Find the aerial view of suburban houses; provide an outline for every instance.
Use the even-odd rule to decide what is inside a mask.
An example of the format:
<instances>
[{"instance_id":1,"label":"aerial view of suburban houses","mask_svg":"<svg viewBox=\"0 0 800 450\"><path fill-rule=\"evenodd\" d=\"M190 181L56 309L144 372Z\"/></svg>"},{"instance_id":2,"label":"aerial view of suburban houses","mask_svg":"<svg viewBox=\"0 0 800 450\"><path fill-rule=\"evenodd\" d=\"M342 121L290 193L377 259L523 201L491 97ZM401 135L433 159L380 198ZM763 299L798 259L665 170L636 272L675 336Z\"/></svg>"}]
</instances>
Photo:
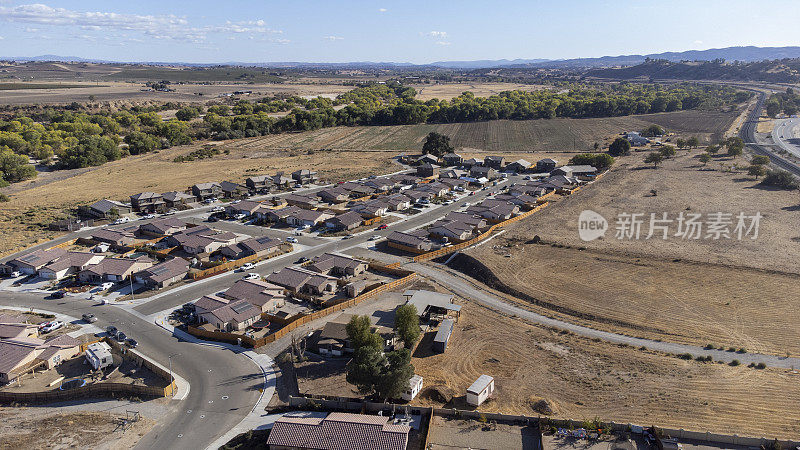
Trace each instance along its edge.
<instances>
[{"instance_id":1,"label":"aerial view of suburban houses","mask_svg":"<svg viewBox=\"0 0 800 450\"><path fill-rule=\"evenodd\" d=\"M0 449L166 449L451 450L800 449L800 268L800 196L800 48L785 45L800 40L800 8L785 1L747 2L561 2L396 2L390 3L272 2L117 3L0 0L0 139Z\"/></svg>"}]
</instances>

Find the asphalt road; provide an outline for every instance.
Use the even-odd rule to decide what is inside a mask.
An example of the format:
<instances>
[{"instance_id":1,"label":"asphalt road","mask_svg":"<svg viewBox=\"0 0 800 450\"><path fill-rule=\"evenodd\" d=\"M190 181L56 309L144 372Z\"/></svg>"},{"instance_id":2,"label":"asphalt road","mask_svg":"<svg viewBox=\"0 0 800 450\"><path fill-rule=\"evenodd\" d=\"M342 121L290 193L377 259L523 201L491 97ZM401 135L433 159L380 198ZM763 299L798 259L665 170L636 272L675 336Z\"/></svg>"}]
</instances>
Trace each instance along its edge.
<instances>
[{"instance_id":1,"label":"asphalt road","mask_svg":"<svg viewBox=\"0 0 800 450\"><path fill-rule=\"evenodd\" d=\"M774 128L771 134L773 140L778 146L797 157L800 157L800 139L795 137L795 132L800 125L800 118L790 118L782 121Z\"/></svg>"},{"instance_id":2,"label":"asphalt road","mask_svg":"<svg viewBox=\"0 0 800 450\"><path fill-rule=\"evenodd\" d=\"M175 409L138 443L137 449L158 449L163 448L192 450L203 448L237 424L249 413L259 397L264 382L261 369L248 359L229 350L181 341L153 323L141 319L119 308L111 306L93 306L94 302L68 297L56 300L44 300L40 294L3 292L0 301L3 305L35 308L79 317L86 312L92 312L98 319L96 325L102 328L112 324L139 342L139 350L165 367L169 367L171 354L172 370L190 383L189 395L182 401L173 401Z\"/></svg>"},{"instance_id":3,"label":"asphalt road","mask_svg":"<svg viewBox=\"0 0 800 450\"><path fill-rule=\"evenodd\" d=\"M768 156L774 165L795 175L800 177L800 166L797 165L775 153L769 146L760 145L756 143L755 133L759 118L766 99L766 94L761 91L757 91L759 96L757 103L740 129L739 136L747 145L750 150L757 154Z\"/></svg>"}]
</instances>

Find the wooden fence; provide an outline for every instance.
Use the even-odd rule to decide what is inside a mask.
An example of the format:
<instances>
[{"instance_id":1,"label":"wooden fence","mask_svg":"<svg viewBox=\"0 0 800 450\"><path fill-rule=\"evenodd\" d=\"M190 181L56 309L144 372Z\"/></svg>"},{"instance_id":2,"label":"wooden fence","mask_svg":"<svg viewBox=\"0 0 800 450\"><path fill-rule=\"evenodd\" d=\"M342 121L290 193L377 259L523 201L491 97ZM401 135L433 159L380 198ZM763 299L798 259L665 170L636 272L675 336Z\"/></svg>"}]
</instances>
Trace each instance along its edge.
<instances>
[{"instance_id":1,"label":"wooden fence","mask_svg":"<svg viewBox=\"0 0 800 450\"><path fill-rule=\"evenodd\" d=\"M29 393L9 392L0 392L0 403L44 403L66 401L90 397L106 397L120 395L142 397L165 397L171 395L170 385L164 388L160 387L127 384L125 383L100 383L67 390L63 390L57 389L49 391Z\"/></svg>"},{"instance_id":2,"label":"wooden fence","mask_svg":"<svg viewBox=\"0 0 800 450\"><path fill-rule=\"evenodd\" d=\"M410 283L416 276L415 272L370 263L370 269L403 276L398 279L361 294L353 298L306 315L300 316L287 324L282 328L273 333L258 339L254 339L247 336L229 333L205 330L201 328L191 326L187 327L189 333L201 338L237 344L240 338L243 346L257 348L280 339L297 328L310 322L358 304L363 301L374 297L384 292L393 290Z\"/></svg>"},{"instance_id":3,"label":"wooden fence","mask_svg":"<svg viewBox=\"0 0 800 450\"><path fill-rule=\"evenodd\" d=\"M550 203L545 202L524 213L517 216L491 226L487 231L472 239L451 246L445 247L426 253L418 255L412 258L412 262L419 262L431 260L440 256L452 253L475 244L487 238L496 231L507 225L526 218L544 208Z\"/></svg>"},{"instance_id":4,"label":"wooden fence","mask_svg":"<svg viewBox=\"0 0 800 450\"><path fill-rule=\"evenodd\" d=\"M253 255L231 261L206 269L188 274L188 278L194 280L198 280L237 268L247 263L255 263L267 259L273 258L292 251L293 247L292 244L282 243L281 246L281 252L265 256Z\"/></svg>"}]
</instances>

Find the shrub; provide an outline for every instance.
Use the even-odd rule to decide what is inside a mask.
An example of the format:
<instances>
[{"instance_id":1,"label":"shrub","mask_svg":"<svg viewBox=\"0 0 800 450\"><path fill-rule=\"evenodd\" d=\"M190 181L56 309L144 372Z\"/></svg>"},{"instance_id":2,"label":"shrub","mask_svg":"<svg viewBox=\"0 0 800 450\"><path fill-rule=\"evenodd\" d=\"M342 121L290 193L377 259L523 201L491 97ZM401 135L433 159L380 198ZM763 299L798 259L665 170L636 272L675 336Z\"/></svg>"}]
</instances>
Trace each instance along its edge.
<instances>
[{"instance_id":1,"label":"shrub","mask_svg":"<svg viewBox=\"0 0 800 450\"><path fill-rule=\"evenodd\" d=\"M766 364L762 362L761 362L757 364L756 364L755 368L757 369L761 369L762 370L766 368Z\"/></svg>"},{"instance_id":2,"label":"shrub","mask_svg":"<svg viewBox=\"0 0 800 450\"><path fill-rule=\"evenodd\" d=\"M794 177L788 172L778 169L774 170L770 170L762 181L761 184L787 190L793 190L798 188L798 184Z\"/></svg>"},{"instance_id":3,"label":"shrub","mask_svg":"<svg viewBox=\"0 0 800 450\"><path fill-rule=\"evenodd\" d=\"M728 364L731 366L739 366L741 364L739 360L738 359L734 359Z\"/></svg>"},{"instance_id":4,"label":"shrub","mask_svg":"<svg viewBox=\"0 0 800 450\"><path fill-rule=\"evenodd\" d=\"M568 163L571 165L590 165L601 171L609 168L615 161L611 155L602 153L599 154L586 153L573 156Z\"/></svg>"},{"instance_id":5,"label":"shrub","mask_svg":"<svg viewBox=\"0 0 800 450\"><path fill-rule=\"evenodd\" d=\"M691 360L693 358L691 354L689 353L685 353L678 356L681 359L687 360Z\"/></svg>"},{"instance_id":6,"label":"shrub","mask_svg":"<svg viewBox=\"0 0 800 450\"><path fill-rule=\"evenodd\" d=\"M0 194L0 202L7 202L11 199L5 194Z\"/></svg>"},{"instance_id":7,"label":"shrub","mask_svg":"<svg viewBox=\"0 0 800 450\"><path fill-rule=\"evenodd\" d=\"M618 137L614 141L609 147L608 153L612 156L616 156L629 155L631 146L629 142L626 138Z\"/></svg>"}]
</instances>

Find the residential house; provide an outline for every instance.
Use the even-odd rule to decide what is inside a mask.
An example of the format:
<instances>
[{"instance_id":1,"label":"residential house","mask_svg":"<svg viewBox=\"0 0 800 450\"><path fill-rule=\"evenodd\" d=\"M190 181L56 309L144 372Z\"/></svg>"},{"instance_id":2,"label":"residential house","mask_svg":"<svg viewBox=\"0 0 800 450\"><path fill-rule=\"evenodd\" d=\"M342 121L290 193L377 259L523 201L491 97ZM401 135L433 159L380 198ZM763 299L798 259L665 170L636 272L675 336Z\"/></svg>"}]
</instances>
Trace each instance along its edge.
<instances>
[{"instance_id":1,"label":"residential house","mask_svg":"<svg viewBox=\"0 0 800 450\"><path fill-rule=\"evenodd\" d=\"M567 165L554 169L551 173L551 177L554 176L561 175L567 177L580 177L591 178L595 176L597 172L596 168L590 165Z\"/></svg>"},{"instance_id":2,"label":"residential house","mask_svg":"<svg viewBox=\"0 0 800 450\"><path fill-rule=\"evenodd\" d=\"M138 272L134 274L134 280L138 283L143 284L149 288L154 289L163 288L178 282L184 279L189 270L190 263L186 259L176 257L165 261Z\"/></svg>"},{"instance_id":3,"label":"residential house","mask_svg":"<svg viewBox=\"0 0 800 450\"><path fill-rule=\"evenodd\" d=\"M483 161L476 158L469 158L471 159L463 160L462 162L462 166L468 169L469 169L476 166L481 166L483 165Z\"/></svg>"},{"instance_id":4,"label":"residential house","mask_svg":"<svg viewBox=\"0 0 800 450\"><path fill-rule=\"evenodd\" d=\"M170 209L179 209L177 210L187 209L189 204L196 202L196 197L184 192L172 191L161 194L164 201L165 208Z\"/></svg>"},{"instance_id":5,"label":"residential house","mask_svg":"<svg viewBox=\"0 0 800 450\"><path fill-rule=\"evenodd\" d=\"M444 219L450 221L460 222L471 226L476 229L481 229L486 227L487 223L485 219L479 216L467 213L455 211L453 211L445 215Z\"/></svg>"},{"instance_id":6,"label":"residential house","mask_svg":"<svg viewBox=\"0 0 800 450\"><path fill-rule=\"evenodd\" d=\"M431 154L424 154L415 160L414 165L432 164L435 165L439 163L439 159L435 156Z\"/></svg>"},{"instance_id":7,"label":"residential house","mask_svg":"<svg viewBox=\"0 0 800 450\"><path fill-rule=\"evenodd\" d=\"M425 162L427 163L422 164L418 166L416 174L420 177L424 178L438 176L439 170L439 165L432 164Z\"/></svg>"},{"instance_id":8,"label":"residential house","mask_svg":"<svg viewBox=\"0 0 800 450\"><path fill-rule=\"evenodd\" d=\"M42 249L31 252L8 261L7 265L14 268L23 274L30 275L36 274L38 270L66 255L67 251L61 248L55 247L50 249Z\"/></svg>"},{"instance_id":9,"label":"residential house","mask_svg":"<svg viewBox=\"0 0 800 450\"><path fill-rule=\"evenodd\" d=\"M318 180L317 172L306 169L302 169L296 171L291 174L292 178L296 181L298 185L313 184Z\"/></svg>"},{"instance_id":10,"label":"residential house","mask_svg":"<svg viewBox=\"0 0 800 450\"><path fill-rule=\"evenodd\" d=\"M467 174L467 172L463 170L457 169L447 169L449 170L440 171L439 176L439 181L443 181L446 179L458 179Z\"/></svg>"},{"instance_id":11,"label":"residential house","mask_svg":"<svg viewBox=\"0 0 800 450\"><path fill-rule=\"evenodd\" d=\"M79 272L91 265L99 264L105 257L99 254L87 252L67 252L65 255L39 269L37 273L41 277L46 279L59 280L65 277Z\"/></svg>"},{"instance_id":12,"label":"residential house","mask_svg":"<svg viewBox=\"0 0 800 450\"><path fill-rule=\"evenodd\" d=\"M350 206L350 210L359 213L362 217L366 218L379 217L385 215L389 209L389 205L381 199L376 199L363 202L360 202Z\"/></svg>"},{"instance_id":13,"label":"residential house","mask_svg":"<svg viewBox=\"0 0 800 450\"><path fill-rule=\"evenodd\" d=\"M143 192L138 194L130 196L131 206L134 211L140 212L153 213L164 209L165 203L161 194L150 192Z\"/></svg>"},{"instance_id":14,"label":"residential house","mask_svg":"<svg viewBox=\"0 0 800 450\"><path fill-rule=\"evenodd\" d=\"M413 201L413 203L417 203L421 200L430 200L435 196L430 192L422 191L417 188L403 192L405 193L402 193Z\"/></svg>"},{"instance_id":15,"label":"residential house","mask_svg":"<svg viewBox=\"0 0 800 450\"><path fill-rule=\"evenodd\" d=\"M245 180L245 184L250 191L254 193L264 194L269 192L274 185L272 177L268 175L260 175L258 176L249 177Z\"/></svg>"},{"instance_id":16,"label":"residential house","mask_svg":"<svg viewBox=\"0 0 800 450\"><path fill-rule=\"evenodd\" d=\"M344 188L349 190L351 198L361 198L370 196L376 194L376 189L372 187L368 186L364 184L357 184L353 186L344 187Z\"/></svg>"},{"instance_id":17,"label":"residential house","mask_svg":"<svg viewBox=\"0 0 800 450\"><path fill-rule=\"evenodd\" d=\"M334 216L334 214L328 211L300 209L299 210L291 214L283 219L287 224L298 227L312 227L324 222Z\"/></svg>"},{"instance_id":18,"label":"residential house","mask_svg":"<svg viewBox=\"0 0 800 450\"><path fill-rule=\"evenodd\" d=\"M240 259L246 257L253 256L266 257L280 253L282 241L266 236L250 238L237 243L231 244L220 248L219 253L229 259Z\"/></svg>"},{"instance_id":19,"label":"residential house","mask_svg":"<svg viewBox=\"0 0 800 450\"><path fill-rule=\"evenodd\" d=\"M325 418L297 417L286 415L276 420L266 442L270 449L303 449L326 450L352 449L387 450L406 450L411 426L389 423L389 417L333 412Z\"/></svg>"},{"instance_id":20,"label":"residential house","mask_svg":"<svg viewBox=\"0 0 800 450\"><path fill-rule=\"evenodd\" d=\"M192 194L200 201L218 197L222 194L221 185L215 182L209 182L205 183L194 184L191 188Z\"/></svg>"},{"instance_id":21,"label":"residential house","mask_svg":"<svg viewBox=\"0 0 800 450\"><path fill-rule=\"evenodd\" d=\"M522 173L526 172L531 168L532 164L524 159L520 159L511 163L506 166L506 171L511 172Z\"/></svg>"},{"instance_id":22,"label":"residential house","mask_svg":"<svg viewBox=\"0 0 800 450\"><path fill-rule=\"evenodd\" d=\"M424 192L429 192L435 197L440 197L446 195L450 190L449 185L442 183L437 181L419 186L416 190Z\"/></svg>"},{"instance_id":23,"label":"residential house","mask_svg":"<svg viewBox=\"0 0 800 450\"><path fill-rule=\"evenodd\" d=\"M303 209L296 206L289 206L283 208L268 210L260 210L256 212L256 216L261 220L263 220L274 223L285 222L287 217L291 216L297 213Z\"/></svg>"},{"instance_id":24,"label":"residential house","mask_svg":"<svg viewBox=\"0 0 800 450\"><path fill-rule=\"evenodd\" d=\"M443 165L447 166L458 166L462 164L463 160L462 156L458 154L454 153L448 153L442 156Z\"/></svg>"},{"instance_id":25,"label":"residential house","mask_svg":"<svg viewBox=\"0 0 800 450\"><path fill-rule=\"evenodd\" d=\"M172 247L180 246L183 251L191 255L196 255L206 253L211 253L225 246L230 245L236 242L237 237L234 233L215 230L205 226L196 226L170 236L166 240L166 244Z\"/></svg>"},{"instance_id":26,"label":"residential house","mask_svg":"<svg viewBox=\"0 0 800 450\"><path fill-rule=\"evenodd\" d=\"M80 210L84 214L97 219L107 219L127 215L131 213L131 207L123 203L106 199L102 199L90 205L81 207Z\"/></svg>"},{"instance_id":27,"label":"residential house","mask_svg":"<svg viewBox=\"0 0 800 450\"><path fill-rule=\"evenodd\" d=\"M136 241L135 235L131 231L121 230L121 231L109 229L97 229L92 232L91 236L92 240L120 247L132 244Z\"/></svg>"},{"instance_id":28,"label":"residential house","mask_svg":"<svg viewBox=\"0 0 800 450\"><path fill-rule=\"evenodd\" d=\"M354 349L347 333L346 327L354 315L343 313L336 318L326 323L317 337L316 346L317 351L323 355L342 356L348 353L353 353ZM397 342L397 339L393 330L387 327L374 325L370 328L372 333L380 335L384 343L384 351L392 351Z\"/></svg>"},{"instance_id":29,"label":"residential house","mask_svg":"<svg viewBox=\"0 0 800 450\"><path fill-rule=\"evenodd\" d=\"M332 253L325 253L325 254L315 257L311 263L304 267L309 270L327 275L342 277L348 277L357 276L367 271L369 264L365 261L343 255Z\"/></svg>"},{"instance_id":30,"label":"residential house","mask_svg":"<svg viewBox=\"0 0 800 450\"><path fill-rule=\"evenodd\" d=\"M313 209L320 205L319 200L314 196L298 194L290 194L283 197L289 206L296 206L307 209Z\"/></svg>"},{"instance_id":31,"label":"residential house","mask_svg":"<svg viewBox=\"0 0 800 450\"><path fill-rule=\"evenodd\" d=\"M425 236L397 231L394 231L387 236L388 246L391 247L417 253L422 253L431 251L432 243L427 237L427 232L423 232Z\"/></svg>"},{"instance_id":32,"label":"residential house","mask_svg":"<svg viewBox=\"0 0 800 450\"><path fill-rule=\"evenodd\" d=\"M100 263L89 266L78 273L78 278L81 282L88 283L98 284L106 282L120 282L126 280L133 274L139 272L152 266L153 262L148 257L144 256L136 259L107 257L103 259Z\"/></svg>"},{"instance_id":33,"label":"residential house","mask_svg":"<svg viewBox=\"0 0 800 450\"><path fill-rule=\"evenodd\" d=\"M478 179L483 178L490 180L495 179L499 177L497 170L495 168L487 166L473 166L470 170L470 177Z\"/></svg>"},{"instance_id":34,"label":"residential house","mask_svg":"<svg viewBox=\"0 0 800 450\"><path fill-rule=\"evenodd\" d=\"M278 309L285 305L285 289L280 286L260 280L238 280L226 291L221 296L233 300L243 300L257 307L261 313L276 313Z\"/></svg>"},{"instance_id":35,"label":"residential house","mask_svg":"<svg viewBox=\"0 0 800 450\"><path fill-rule=\"evenodd\" d=\"M285 288L292 293L305 293L313 295L320 295L324 293L332 293L336 291L337 285L337 278L314 272L303 268L295 267L286 267L278 271L274 272L266 277L266 280L271 283Z\"/></svg>"},{"instance_id":36,"label":"residential house","mask_svg":"<svg viewBox=\"0 0 800 450\"><path fill-rule=\"evenodd\" d=\"M80 342L66 334L46 340L33 337L20 337L8 339L0 339L0 379L0 383L9 383L15 380L21 375L37 368L50 369L80 353Z\"/></svg>"},{"instance_id":37,"label":"residential house","mask_svg":"<svg viewBox=\"0 0 800 450\"><path fill-rule=\"evenodd\" d=\"M519 206L506 201L490 200L485 200L477 205L472 206L466 209L467 213L481 216L489 221L496 222L507 220L516 215L519 214Z\"/></svg>"},{"instance_id":38,"label":"residential house","mask_svg":"<svg viewBox=\"0 0 800 450\"><path fill-rule=\"evenodd\" d=\"M338 215L325 221L325 226L329 229L337 231L345 231L354 229L360 226L363 221L362 215L355 211L350 211Z\"/></svg>"},{"instance_id":39,"label":"residential house","mask_svg":"<svg viewBox=\"0 0 800 450\"><path fill-rule=\"evenodd\" d=\"M204 296L195 302L195 312L201 322L209 324L217 330L226 332L237 331L242 332L261 318L261 310L245 300L231 300L217 296L212 294Z\"/></svg>"},{"instance_id":40,"label":"residential house","mask_svg":"<svg viewBox=\"0 0 800 450\"><path fill-rule=\"evenodd\" d=\"M493 197L496 200L501 201L505 201L516 205L520 207L520 209L524 209L528 210L538 205L538 201L537 197L527 194L523 193L518 195L504 194L499 194Z\"/></svg>"},{"instance_id":41,"label":"residential house","mask_svg":"<svg viewBox=\"0 0 800 450\"><path fill-rule=\"evenodd\" d=\"M440 178L440 182L450 188L450 190L460 190L466 188L468 182L465 180L460 178Z\"/></svg>"},{"instance_id":42,"label":"residential house","mask_svg":"<svg viewBox=\"0 0 800 450\"><path fill-rule=\"evenodd\" d=\"M283 172L278 172L277 174L271 177L272 183L275 187L283 189L287 189L296 186L296 181L292 178L284 176Z\"/></svg>"},{"instance_id":43,"label":"residential house","mask_svg":"<svg viewBox=\"0 0 800 450\"><path fill-rule=\"evenodd\" d=\"M388 205L388 209L391 211L402 211L410 208L412 201L409 197L403 194L395 194L389 196L382 199L385 204Z\"/></svg>"},{"instance_id":44,"label":"residential house","mask_svg":"<svg viewBox=\"0 0 800 450\"><path fill-rule=\"evenodd\" d=\"M347 201L351 192L341 187L335 187L333 188L327 188L319 191L315 194L320 198L321 201L331 204L335 204L342 203Z\"/></svg>"},{"instance_id":45,"label":"residential house","mask_svg":"<svg viewBox=\"0 0 800 450\"><path fill-rule=\"evenodd\" d=\"M387 177L378 177L364 182L364 186L372 188L378 192L386 192L391 190L395 187L397 183L391 180Z\"/></svg>"},{"instance_id":46,"label":"residential house","mask_svg":"<svg viewBox=\"0 0 800 450\"><path fill-rule=\"evenodd\" d=\"M225 208L225 212L230 218L239 214L244 214L249 217L255 213L262 205L262 203L255 201L247 200L243 200L239 202L234 204L228 204Z\"/></svg>"},{"instance_id":47,"label":"residential house","mask_svg":"<svg viewBox=\"0 0 800 450\"><path fill-rule=\"evenodd\" d=\"M228 198L240 199L249 196L249 190L246 186L236 183L228 181L224 181L220 183L220 189L222 193L223 197Z\"/></svg>"},{"instance_id":48,"label":"residential house","mask_svg":"<svg viewBox=\"0 0 800 450\"><path fill-rule=\"evenodd\" d=\"M471 239L473 236L474 227L467 224L455 221L439 220L432 224L428 231L431 235L448 238L450 240L463 241Z\"/></svg>"},{"instance_id":49,"label":"residential house","mask_svg":"<svg viewBox=\"0 0 800 450\"><path fill-rule=\"evenodd\" d=\"M625 139L627 139L632 146L642 146L647 144L651 141L647 138L641 136L639 132L629 132L625 134Z\"/></svg>"},{"instance_id":50,"label":"residential house","mask_svg":"<svg viewBox=\"0 0 800 450\"><path fill-rule=\"evenodd\" d=\"M165 217L139 226L138 231L141 234L155 237L172 235L187 229L187 223L179 219L169 217Z\"/></svg>"},{"instance_id":51,"label":"residential house","mask_svg":"<svg viewBox=\"0 0 800 450\"><path fill-rule=\"evenodd\" d=\"M541 173L550 172L556 168L558 161L550 158L546 158L541 160L537 161L536 166L536 172Z\"/></svg>"},{"instance_id":52,"label":"residential house","mask_svg":"<svg viewBox=\"0 0 800 450\"><path fill-rule=\"evenodd\" d=\"M393 181L398 185L405 186L412 186L416 184L420 181L420 178L414 175L404 173L402 174L398 174L389 176L389 179Z\"/></svg>"},{"instance_id":53,"label":"residential house","mask_svg":"<svg viewBox=\"0 0 800 450\"><path fill-rule=\"evenodd\" d=\"M486 156L484 159L484 165L492 168L496 170L501 170L505 163L505 158L501 156Z\"/></svg>"}]
</instances>

